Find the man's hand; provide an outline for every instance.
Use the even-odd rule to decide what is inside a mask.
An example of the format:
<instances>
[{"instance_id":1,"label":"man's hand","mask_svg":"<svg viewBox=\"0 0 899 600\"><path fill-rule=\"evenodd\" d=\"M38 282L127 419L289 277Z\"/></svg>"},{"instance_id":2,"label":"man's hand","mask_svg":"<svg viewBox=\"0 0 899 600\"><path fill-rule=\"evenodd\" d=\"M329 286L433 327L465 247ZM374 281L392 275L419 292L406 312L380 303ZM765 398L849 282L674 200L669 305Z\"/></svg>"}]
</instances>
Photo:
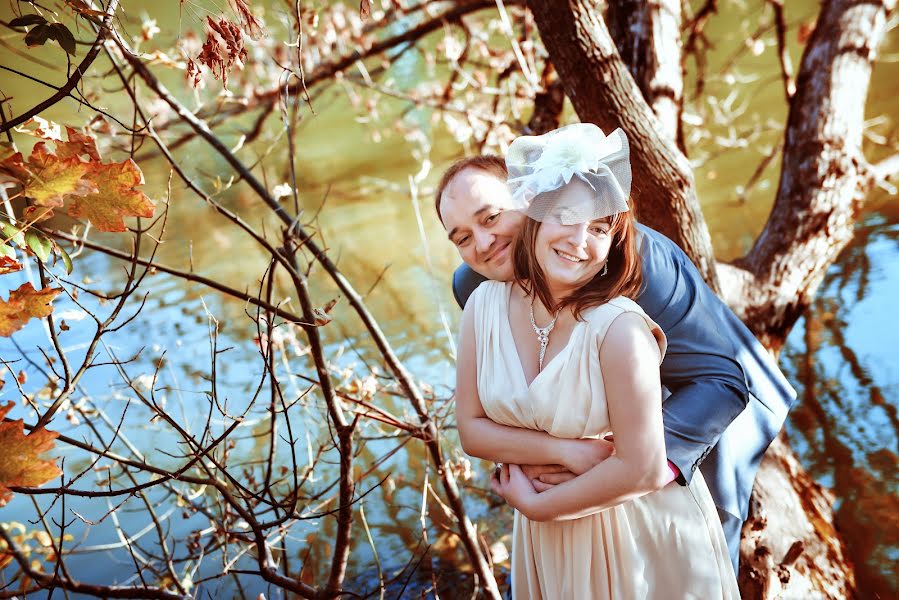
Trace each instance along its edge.
<instances>
[{"instance_id":1,"label":"man's hand","mask_svg":"<svg viewBox=\"0 0 899 600\"><path fill-rule=\"evenodd\" d=\"M521 470L530 481L537 492L543 492L559 484L575 478L578 474L566 466L557 464L548 465L521 465ZM605 439L594 439L572 440L576 445L579 454L578 461L583 460L587 470L603 461L614 453L613 439L610 437Z\"/></svg>"},{"instance_id":2,"label":"man's hand","mask_svg":"<svg viewBox=\"0 0 899 600\"><path fill-rule=\"evenodd\" d=\"M541 492L545 491L560 483L567 481L576 477L577 475L561 465L522 465L521 467L523 472L530 480L536 491Z\"/></svg>"}]
</instances>

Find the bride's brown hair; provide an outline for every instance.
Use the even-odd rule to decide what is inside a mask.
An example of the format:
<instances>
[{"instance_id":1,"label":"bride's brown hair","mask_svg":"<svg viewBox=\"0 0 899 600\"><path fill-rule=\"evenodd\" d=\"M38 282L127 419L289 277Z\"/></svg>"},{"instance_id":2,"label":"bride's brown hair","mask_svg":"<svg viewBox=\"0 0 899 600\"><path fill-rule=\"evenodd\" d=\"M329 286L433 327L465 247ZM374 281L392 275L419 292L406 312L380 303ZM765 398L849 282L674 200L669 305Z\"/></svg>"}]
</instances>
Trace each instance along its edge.
<instances>
[{"instance_id":1,"label":"bride's brown hair","mask_svg":"<svg viewBox=\"0 0 899 600\"><path fill-rule=\"evenodd\" d=\"M612 225L609 233L613 238L607 261L608 270L605 275L597 275L570 295L564 298L556 305L552 299L545 275L536 258L536 237L542 222L527 217L513 246L513 265L515 282L530 296L538 298L551 313L570 306L576 318L580 319L581 313L588 308L602 304L618 296L636 299L642 285L642 267L636 245L636 228L632 211L614 214L606 220Z\"/></svg>"}]
</instances>

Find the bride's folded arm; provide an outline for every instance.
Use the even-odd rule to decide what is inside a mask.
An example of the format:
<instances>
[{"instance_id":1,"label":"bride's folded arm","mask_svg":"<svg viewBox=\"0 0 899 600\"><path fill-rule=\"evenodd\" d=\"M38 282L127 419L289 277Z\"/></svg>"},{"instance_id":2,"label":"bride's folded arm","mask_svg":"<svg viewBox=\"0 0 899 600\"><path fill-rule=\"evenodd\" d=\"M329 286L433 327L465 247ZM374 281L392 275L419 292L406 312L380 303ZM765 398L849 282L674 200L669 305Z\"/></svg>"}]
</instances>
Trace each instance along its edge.
<instances>
[{"instance_id":1,"label":"bride's folded arm","mask_svg":"<svg viewBox=\"0 0 899 600\"><path fill-rule=\"evenodd\" d=\"M657 344L642 318L635 313L624 313L613 322L600 345L600 366L603 373L611 427L615 437L615 454L579 476L538 494L519 470L513 469L512 498L507 493L505 498L529 518L538 521L563 520L584 517L662 488L670 481L665 449L661 405L661 387L659 373L660 354Z\"/></svg>"},{"instance_id":2,"label":"bride's folded arm","mask_svg":"<svg viewBox=\"0 0 899 600\"><path fill-rule=\"evenodd\" d=\"M477 361L474 326L474 303L469 302L464 309L458 349L456 390L455 399L457 425L462 448L468 455L497 462L512 462L524 465L561 464L575 473L584 473L605 457L606 449L594 440L571 440L554 437L545 432L497 424L486 415L477 392Z\"/></svg>"}]
</instances>

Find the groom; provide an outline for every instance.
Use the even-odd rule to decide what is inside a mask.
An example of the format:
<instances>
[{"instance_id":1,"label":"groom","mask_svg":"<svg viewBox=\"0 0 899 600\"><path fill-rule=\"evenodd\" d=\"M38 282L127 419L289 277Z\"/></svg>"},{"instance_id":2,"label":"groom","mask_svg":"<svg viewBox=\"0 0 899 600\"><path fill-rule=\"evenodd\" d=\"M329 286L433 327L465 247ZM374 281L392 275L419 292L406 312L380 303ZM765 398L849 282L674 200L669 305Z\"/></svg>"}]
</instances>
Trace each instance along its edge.
<instances>
[{"instance_id":1,"label":"groom","mask_svg":"<svg viewBox=\"0 0 899 600\"><path fill-rule=\"evenodd\" d=\"M762 456L782 426L796 395L771 357L751 333L703 281L701 275L683 251L665 236L643 225L638 225L638 244L642 262L644 286L636 301L666 334L669 346L661 367L662 383L671 394L663 404L666 449L673 478L681 485L688 484L697 468L701 470L718 509L735 571L738 567L741 526L747 515L754 478ZM441 221L465 264L456 269L452 286L457 301L462 307L475 288L486 279L509 281L513 278L511 244L524 219L523 213L512 210L512 199L506 184L507 172L504 160L494 156L475 156L458 161L445 172L436 192L436 210ZM554 481L561 481L572 474L559 474Z\"/></svg>"}]
</instances>

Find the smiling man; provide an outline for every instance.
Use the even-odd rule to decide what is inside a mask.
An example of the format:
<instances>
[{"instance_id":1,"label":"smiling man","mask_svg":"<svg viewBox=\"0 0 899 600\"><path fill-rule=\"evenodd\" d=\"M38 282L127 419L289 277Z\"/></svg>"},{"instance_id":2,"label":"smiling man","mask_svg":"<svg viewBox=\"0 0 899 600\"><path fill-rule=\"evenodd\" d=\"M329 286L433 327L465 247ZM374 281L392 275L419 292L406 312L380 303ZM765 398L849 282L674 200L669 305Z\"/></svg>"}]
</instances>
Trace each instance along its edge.
<instances>
[{"instance_id":1,"label":"smiling man","mask_svg":"<svg viewBox=\"0 0 899 600\"><path fill-rule=\"evenodd\" d=\"M521 212L510 210L511 198L505 183L505 165L498 163L495 157L484 156L471 158L452 167L445 173L437 203L438 213L451 241L457 248L463 261L478 273L490 280L507 281L512 279L511 245L521 226L524 217Z\"/></svg>"},{"instance_id":2,"label":"smiling man","mask_svg":"<svg viewBox=\"0 0 899 600\"><path fill-rule=\"evenodd\" d=\"M665 331L669 346L661 368L661 381L669 394L663 405L666 450L673 479L685 486L700 468L718 508L735 571L738 565L741 525L746 518L754 479L763 454L779 431L797 395L765 349L707 285L686 254L669 239L648 227L637 225L637 240L645 282L636 303ZM438 187L435 200L437 214L465 264L455 271L452 288L460 307L484 279L507 281L513 280L512 244L525 218L518 211L506 183L506 161L496 156L475 156L458 161L446 171ZM574 476L549 465L529 472L538 491Z\"/></svg>"}]
</instances>

